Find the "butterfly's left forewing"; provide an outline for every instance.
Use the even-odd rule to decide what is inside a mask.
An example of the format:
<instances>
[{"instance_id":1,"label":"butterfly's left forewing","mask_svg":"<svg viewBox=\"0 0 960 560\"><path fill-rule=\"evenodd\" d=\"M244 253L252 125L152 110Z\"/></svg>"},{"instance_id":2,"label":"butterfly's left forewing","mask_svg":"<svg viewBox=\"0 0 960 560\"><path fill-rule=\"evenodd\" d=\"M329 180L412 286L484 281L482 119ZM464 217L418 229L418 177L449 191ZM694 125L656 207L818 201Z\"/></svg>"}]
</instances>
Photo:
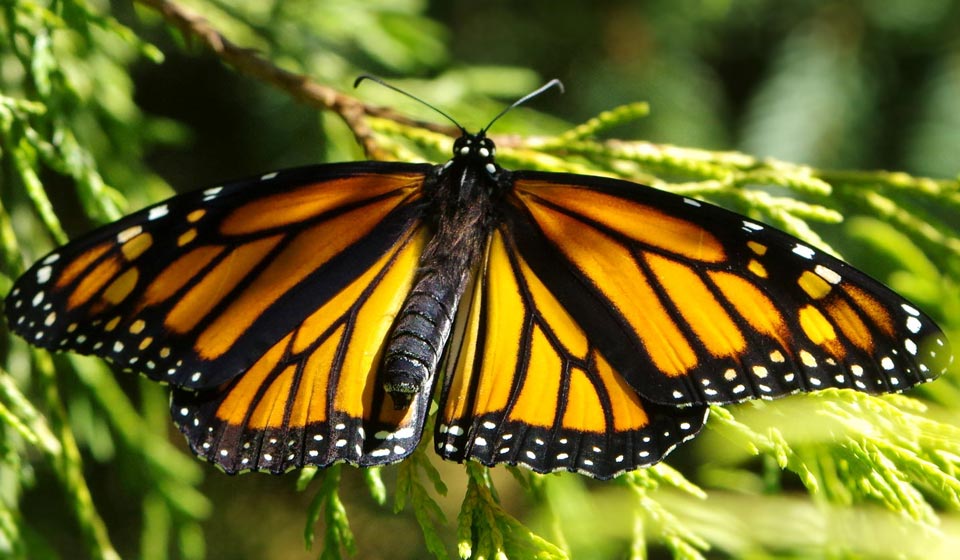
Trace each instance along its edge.
<instances>
[{"instance_id":1,"label":"butterfly's left forewing","mask_svg":"<svg viewBox=\"0 0 960 560\"><path fill-rule=\"evenodd\" d=\"M493 232L481 271L461 304L454 339L461 342L449 352L435 438L436 451L445 458L457 461L472 459L487 465L502 463L524 466L541 473L562 470L578 471L599 478L609 478L621 472L656 463L677 444L695 435L705 421L706 408L696 406L679 409L659 407L642 397L626 383L622 375L603 358L582 328L574 321L519 254L509 228Z\"/></svg>"},{"instance_id":2,"label":"butterfly's left forewing","mask_svg":"<svg viewBox=\"0 0 960 560\"><path fill-rule=\"evenodd\" d=\"M154 379L189 388L213 387L234 378L317 308L335 297L356 275L383 256L418 221L420 188L429 166L369 163L320 166L289 170L173 198L104 227L45 256L17 281L6 300L5 311L12 329L36 346L100 356L123 368L142 372Z\"/></svg>"}]
</instances>

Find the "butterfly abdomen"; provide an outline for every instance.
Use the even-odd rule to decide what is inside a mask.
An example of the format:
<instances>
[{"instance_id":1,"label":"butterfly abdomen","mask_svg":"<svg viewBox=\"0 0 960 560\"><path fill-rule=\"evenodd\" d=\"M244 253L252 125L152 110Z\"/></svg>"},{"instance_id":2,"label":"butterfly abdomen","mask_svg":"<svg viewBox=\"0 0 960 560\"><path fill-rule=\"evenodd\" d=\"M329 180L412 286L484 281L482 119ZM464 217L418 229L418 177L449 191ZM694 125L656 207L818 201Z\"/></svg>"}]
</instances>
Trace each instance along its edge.
<instances>
[{"instance_id":1,"label":"butterfly abdomen","mask_svg":"<svg viewBox=\"0 0 960 560\"><path fill-rule=\"evenodd\" d=\"M434 233L420 260L418 277L395 320L385 352L382 373L383 386L399 410L408 406L415 394L430 387L450 335L457 307L470 275L474 270L483 245L488 235L492 219L490 195L495 184L489 174L477 173L475 167L458 165L455 159L454 165L443 167L425 181L424 192L428 199L427 222Z\"/></svg>"},{"instance_id":2,"label":"butterfly abdomen","mask_svg":"<svg viewBox=\"0 0 960 560\"><path fill-rule=\"evenodd\" d=\"M463 290L463 282L432 271L420 277L397 317L384 359L384 387L393 400L395 407L399 409L408 406L414 395L425 387L434 374L451 331L455 311Z\"/></svg>"}]
</instances>

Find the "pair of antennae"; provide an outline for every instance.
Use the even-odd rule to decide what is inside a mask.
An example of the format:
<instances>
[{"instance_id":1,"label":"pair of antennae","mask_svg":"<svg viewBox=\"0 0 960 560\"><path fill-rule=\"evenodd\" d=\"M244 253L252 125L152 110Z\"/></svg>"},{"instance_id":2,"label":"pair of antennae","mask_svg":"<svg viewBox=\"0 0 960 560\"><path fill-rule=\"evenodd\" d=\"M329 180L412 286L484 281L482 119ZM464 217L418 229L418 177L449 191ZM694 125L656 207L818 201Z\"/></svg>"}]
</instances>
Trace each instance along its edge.
<instances>
[{"instance_id":1,"label":"pair of antennae","mask_svg":"<svg viewBox=\"0 0 960 560\"><path fill-rule=\"evenodd\" d=\"M408 92L397 87L375 76L367 74L363 74L358 77L353 84L356 89L364 80L371 80L385 87L408 97L428 107L444 117L456 126L463 134L467 134L466 129L445 112ZM552 79L541 87L519 99L504 109L497 115L484 127L480 130L479 134L483 136L497 120L514 108L520 105L550 89L556 87L563 93L564 89L563 84L557 79Z\"/></svg>"}]
</instances>

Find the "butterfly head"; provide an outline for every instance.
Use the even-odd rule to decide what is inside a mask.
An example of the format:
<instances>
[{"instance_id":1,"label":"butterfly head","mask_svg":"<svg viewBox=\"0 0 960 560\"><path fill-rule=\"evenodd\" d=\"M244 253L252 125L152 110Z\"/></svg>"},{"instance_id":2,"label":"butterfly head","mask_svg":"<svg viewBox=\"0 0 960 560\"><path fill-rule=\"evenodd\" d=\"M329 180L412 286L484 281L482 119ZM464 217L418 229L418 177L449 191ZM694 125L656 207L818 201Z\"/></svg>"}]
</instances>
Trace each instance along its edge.
<instances>
[{"instance_id":1,"label":"butterfly head","mask_svg":"<svg viewBox=\"0 0 960 560\"><path fill-rule=\"evenodd\" d=\"M454 143L453 152L453 161L455 162L476 165L485 169L490 175L494 175L497 170L495 162L495 157L496 149L494 143L481 131L480 133L472 134L464 132Z\"/></svg>"}]
</instances>

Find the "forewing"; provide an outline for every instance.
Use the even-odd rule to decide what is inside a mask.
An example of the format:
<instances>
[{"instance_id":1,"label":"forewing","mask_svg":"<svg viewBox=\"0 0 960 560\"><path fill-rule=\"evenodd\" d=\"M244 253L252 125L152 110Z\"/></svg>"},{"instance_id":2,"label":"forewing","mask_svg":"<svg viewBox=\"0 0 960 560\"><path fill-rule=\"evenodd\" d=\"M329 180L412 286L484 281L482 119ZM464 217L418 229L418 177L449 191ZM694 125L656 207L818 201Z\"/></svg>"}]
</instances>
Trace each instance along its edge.
<instances>
[{"instance_id":1,"label":"forewing","mask_svg":"<svg viewBox=\"0 0 960 560\"><path fill-rule=\"evenodd\" d=\"M37 346L101 356L125 369L139 370L154 379L190 389L216 387L242 374L319 308L339 300L343 291L415 229L420 213L420 187L431 166L369 162L293 169L172 198L102 228L45 256L17 281L6 300L5 310L11 329Z\"/></svg>"},{"instance_id":2,"label":"forewing","mask_svg":"<svg viewBox=\"0 0 960 560\"><path fill-rule=\"evenodd\" d=\"M505 222L517 235L519 252L614 368L644 397L665 404L723 403L833 387L873 392L898 391L941 375L950 355L945 336L930 318L883 285L837 259L809 247L785 233L708 204L625 181L573 175L526 172L514 174L514 190L505 209Z\"/></svg>"},{"instance_id":3,"label":"forewing","mask_svg":"<svg viewBox=\"0 0 960 560\"><path fill-rule=\"evenodd\" d=\"M707 409L699 405L681 408L653 404L630 387L616 368L612 367L586 333L545 286L541 278L517 251L515 241L508 230L496 231L489 242L482 271L461 304L454 337L461 342L449 352L435 439L438 454L453 461L472 459L487 465L502 463L521 465L541 473L563 470L577 471L598 478L609 478L620 473L658 462L677 444L695 435L704 423Z\"/></svg>"}]
</instances>

